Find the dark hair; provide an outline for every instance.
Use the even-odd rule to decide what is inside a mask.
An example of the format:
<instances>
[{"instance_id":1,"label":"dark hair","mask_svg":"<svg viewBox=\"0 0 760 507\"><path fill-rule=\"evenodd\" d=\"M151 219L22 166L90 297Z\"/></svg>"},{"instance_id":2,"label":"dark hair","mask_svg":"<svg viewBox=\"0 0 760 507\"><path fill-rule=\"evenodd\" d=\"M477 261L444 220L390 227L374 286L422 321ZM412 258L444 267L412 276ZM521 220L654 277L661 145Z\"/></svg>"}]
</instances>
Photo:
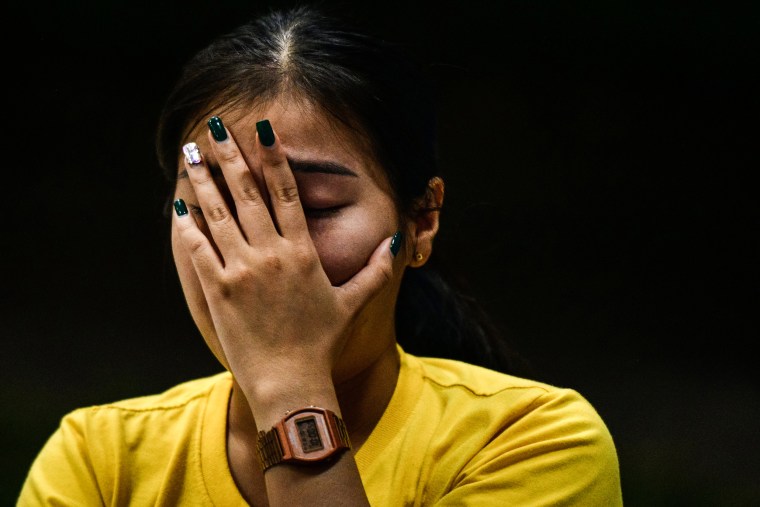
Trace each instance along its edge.
<instances>
[{"instance_id":1,"label":"dark hair","mask_svg":"<svg viewBox=\"0 0 760 507\"><path fill-rule=\"evenodd\" d=\"M426 195L429 180L437 175L435 94L432 84L419 65L396 45L346 28L345 21L332 18L310 7L303 6L284 11L275 11L247 23L215 40L187 63L160 116L156 143L159 162L170 182L175 183L179 147L191 129L221 107L234 107L272 99L282 94L291 94L308 99L319 105L337 120L361 134L386 172L400 213L407 215L431 210L419 209L420 198ZM429 263L423 268L408 270L403 279L396 310L397 334L401 347L414 354L458 359L504 371L514 371L516 355L510 353L493 326L474 301L455 288Z\"/></svg>"}]
</instances>

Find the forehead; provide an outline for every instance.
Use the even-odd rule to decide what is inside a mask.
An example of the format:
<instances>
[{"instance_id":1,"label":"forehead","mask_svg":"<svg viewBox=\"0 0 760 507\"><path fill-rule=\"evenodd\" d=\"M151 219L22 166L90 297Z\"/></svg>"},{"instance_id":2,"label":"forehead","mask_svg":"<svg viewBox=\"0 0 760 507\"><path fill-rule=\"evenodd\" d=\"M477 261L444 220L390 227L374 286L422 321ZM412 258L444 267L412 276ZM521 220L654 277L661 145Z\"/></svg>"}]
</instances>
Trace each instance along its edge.
<instances>
[{"instance_id":1,"label":"forehead","mask_svg":"<svg viewBox=\"0 0 760 507\"><path fill-rule=\"evenodd\" d=\"M269 101L232 107L222 107L210 113L221 117L226 127L231 131L243 154L250 162L259 148L256 144L256 122L265 119L269 120L278 136L288 158L295 160L316 160L334 163L351 169L361 175L366 175L378 182L387 183L387 176L374 155L366 136L360 131L339 120L311 101L297 97L283 96ZM207 135L208 128L203 120L191 130L185 142L193 141L199 144L204 155L214 163Z\"/></svg>"}]
</instances>

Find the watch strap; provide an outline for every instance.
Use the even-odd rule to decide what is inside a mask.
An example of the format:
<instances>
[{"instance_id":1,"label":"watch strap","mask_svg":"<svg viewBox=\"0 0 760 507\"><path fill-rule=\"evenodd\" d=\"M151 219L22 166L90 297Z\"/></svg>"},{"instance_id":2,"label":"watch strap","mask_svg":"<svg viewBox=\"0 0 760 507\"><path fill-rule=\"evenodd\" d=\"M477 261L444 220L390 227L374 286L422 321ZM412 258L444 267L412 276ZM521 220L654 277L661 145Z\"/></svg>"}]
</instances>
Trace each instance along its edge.
<instances>
[{"instance_id":1,"label":"watch strap","mask_svg":"<svg viewBox=\"0 0 760 507\"><path fill-rule=\"evenodd\" d=\"M276 426L269 431L259 431L258 438L257 448L262 468L264 471L273 466L281 462L283 457L283 452Z\"/></svg>"}]
</instances>

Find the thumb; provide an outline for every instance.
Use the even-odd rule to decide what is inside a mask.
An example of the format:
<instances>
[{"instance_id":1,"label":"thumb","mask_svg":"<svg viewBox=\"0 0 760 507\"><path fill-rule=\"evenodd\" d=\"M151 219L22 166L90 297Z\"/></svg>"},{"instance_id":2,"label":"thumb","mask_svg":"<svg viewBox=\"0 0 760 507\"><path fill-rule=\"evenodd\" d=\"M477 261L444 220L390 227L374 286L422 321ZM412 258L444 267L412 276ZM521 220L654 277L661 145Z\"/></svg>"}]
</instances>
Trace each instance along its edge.
<instances>
[{"instance_id":1,"label":"thumb","mask_svg":"<svg viewBox=\"0 0 760 507\"><path fill-rule=\"evenodd\" d=\"M382 241L372 254L366 266L340 287L343 297L344 303L352 313L356 313L374 297L391 279L393 275L393 262L402 238L400 232Z\"/></svg>"}]
</instances>

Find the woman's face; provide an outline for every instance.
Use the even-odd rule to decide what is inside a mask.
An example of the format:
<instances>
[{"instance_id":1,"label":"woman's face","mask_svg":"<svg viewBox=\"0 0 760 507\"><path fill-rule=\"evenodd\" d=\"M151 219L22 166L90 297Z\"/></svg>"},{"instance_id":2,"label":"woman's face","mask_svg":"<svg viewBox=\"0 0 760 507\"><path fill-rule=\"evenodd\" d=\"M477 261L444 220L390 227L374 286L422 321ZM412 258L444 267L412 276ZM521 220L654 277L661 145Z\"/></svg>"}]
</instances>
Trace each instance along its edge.
<instances>
[{"instance_id":1,"label":"woman's face","mask_svg":"<svg viewBox=\"0 0 760 507\"><path fill-rule=\"evenodd\" d=\"M318 108L307 102L293 99L279 99L250 109L221 112L220 116L238 144L261 188L265 188L260 171L256 169L256 121L269 119L283 146L298 184L299 193L310 232L324 270L333 285L340 285L349 279L363 267L380 242L404 226L400 221L385 173L355 132L333 120ZM200 284L188 253L181 245L174 228L172 234L173 254L184 293L194 321L217 358L227 367ZM385 290L371 302L357 321L365 327L374 327L373 343L353 344L351 337L345 349L371 360L372 351L384 341L375 333L385 327L392 335L395 300L407 256L403 247L396 260L393 280ZM178 156L178 176L175 197L183 199L205 233L210 236L191 185L186 177L182 178L183 166ZM210 168L218 168L208 141L205 122L201 122L186 139L198 144ZM227 192L222 174L215 178L222 192ZM384 326L380 322L392 324Z\"/></svg>"}]
</instances>

